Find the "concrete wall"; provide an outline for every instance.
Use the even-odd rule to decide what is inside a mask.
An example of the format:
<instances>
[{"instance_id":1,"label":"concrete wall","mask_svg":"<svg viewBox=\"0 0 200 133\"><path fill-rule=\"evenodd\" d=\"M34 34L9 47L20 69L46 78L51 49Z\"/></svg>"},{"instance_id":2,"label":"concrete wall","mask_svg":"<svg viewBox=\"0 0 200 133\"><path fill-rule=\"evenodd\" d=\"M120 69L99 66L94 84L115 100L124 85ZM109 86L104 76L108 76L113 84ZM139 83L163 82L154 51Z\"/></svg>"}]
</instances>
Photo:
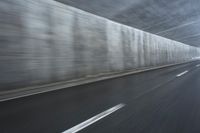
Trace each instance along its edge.
<instances>
[{"instance_id":1,"label":"concrete wall","mask_svg":"<svg viewBox=\"0 0 200 133\"><path fill-rule=\"evenodd\" d=\"M196 48L177 42L154 35L126 26L108 20L88 13L59 3L52 0L0 0L0 76L0 91L11 90L31 86L52 83L52 82L72 80L87 77L90 75L96 75L131 70L142 69L148 67L152 67L188 61L195 57L200 56L200 50Z\"/></svg>"}]
</instances>

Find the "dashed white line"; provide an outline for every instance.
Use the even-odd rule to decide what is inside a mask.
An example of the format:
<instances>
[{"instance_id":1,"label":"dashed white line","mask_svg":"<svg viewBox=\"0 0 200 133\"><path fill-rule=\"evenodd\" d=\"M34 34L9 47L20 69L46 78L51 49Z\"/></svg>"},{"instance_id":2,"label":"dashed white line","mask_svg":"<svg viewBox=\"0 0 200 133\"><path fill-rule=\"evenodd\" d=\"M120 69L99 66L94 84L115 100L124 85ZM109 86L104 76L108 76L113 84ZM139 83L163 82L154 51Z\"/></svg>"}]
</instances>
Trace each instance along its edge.
<instances>
[{"instance_id":1,"label":"dashed white line","mask_svg":"<svg viewBox=\"0 0 200 133\"><path fill-rule=\"evenodd\" d=\"M197 65L196 66L196 67L200 67L200 64L199 64Z\"/></svg>"},{"instance_id":2,"label":"dashed white line","mask_svg":"<svg viewBox=\"0 0 200 133\"><path fill-rule=\"evenodd\" d=\"M182 76L188 72L189 71L185 71L177 75L175 76L178 77Z\"/></svg>"},{"instance_id":3,"label":"dashed white line","mask_svg":"<svg viewBox=\"0 0 200 133\"><path fill-rule=\"evenodd\" d=\"M98 114L95 116L75 126L63 132L64 133L75 133L83 129L96 122L105 117L118 110L125 106L125 104L121 104L123 103L119 104L99 114Z\"/></svg>"}]
</instances>

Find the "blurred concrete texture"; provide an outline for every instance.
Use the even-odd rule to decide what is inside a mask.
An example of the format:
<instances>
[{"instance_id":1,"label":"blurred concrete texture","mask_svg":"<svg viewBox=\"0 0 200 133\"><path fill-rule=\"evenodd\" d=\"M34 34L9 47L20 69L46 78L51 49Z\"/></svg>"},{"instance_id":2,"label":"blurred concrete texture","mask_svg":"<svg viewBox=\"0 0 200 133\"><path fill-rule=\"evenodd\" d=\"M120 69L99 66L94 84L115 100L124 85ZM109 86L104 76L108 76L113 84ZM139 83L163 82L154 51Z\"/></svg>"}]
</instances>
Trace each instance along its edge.
<instances>
[{"instance_id":1,"label":"blurred concrete texture","mask_svg":"<svg viewBox=\"0 0 200 133\"><path fill-rule=\"evenodd\" d=\"M184 43L190 45L200 47L200 24L199 26L200 20L200 0L55 0L63 3L80 9L112 20L132 27L161 36Z\"/></svg>"},{"instance_id":2,"label":"blurred concrete texture","mask_svg":"<svg viewBox=\"0 0 200 133\"><path fill-rule=\"evenodd\" d=\"M178 42L171 40L120 24L109 20L63 4L50 0L1 0L0 3L0 85L0 91L7 91L31 86L47 84L55 82L72 80L82 78L86 78L92 75L108 74L130 70L132 71L145 68L149 68L188 61L200 56L200 49Z\"/></svg>"}]
</instances>

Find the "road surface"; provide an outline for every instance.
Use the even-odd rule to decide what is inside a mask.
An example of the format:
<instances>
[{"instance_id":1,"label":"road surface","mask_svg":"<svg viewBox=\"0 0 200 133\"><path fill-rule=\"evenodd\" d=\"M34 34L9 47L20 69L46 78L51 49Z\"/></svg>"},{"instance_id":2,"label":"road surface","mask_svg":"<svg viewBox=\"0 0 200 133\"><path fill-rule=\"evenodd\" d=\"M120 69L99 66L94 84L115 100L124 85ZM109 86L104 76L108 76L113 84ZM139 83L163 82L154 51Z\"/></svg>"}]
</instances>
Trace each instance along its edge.
<instances>
[{"instance_id":1,"label":"road surface","mask_svg":"<svg viewBox=\"0 0 200 133\"><path fill-rule=\"evenodd\" d=\"M81 133L200 133L200 65L200 61L191 63L150 71L127 76L97 82L64 89L26 97L0 102L0 133L72 133L80 132Z\"/></svg>"}]
</instances>

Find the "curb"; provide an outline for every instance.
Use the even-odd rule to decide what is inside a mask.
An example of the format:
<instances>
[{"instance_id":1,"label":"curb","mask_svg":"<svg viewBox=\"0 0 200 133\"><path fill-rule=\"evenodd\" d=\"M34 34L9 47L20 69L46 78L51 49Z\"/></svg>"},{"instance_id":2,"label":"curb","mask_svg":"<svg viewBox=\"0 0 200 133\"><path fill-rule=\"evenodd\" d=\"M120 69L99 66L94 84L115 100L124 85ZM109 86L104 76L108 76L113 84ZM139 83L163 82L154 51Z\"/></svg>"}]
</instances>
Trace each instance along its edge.
<instances>
[{"instance_id":1,"label":"curb","mask_svg":"<svg viewBox=\"0 0 200 133\"><path fill-rule=\"evenodd\" d=\"M34 95L58 90L71 87L76 86L82 85L105 80L115 78L121 77L134 74L150 71L161 69L178 65L186 64L197 61L198 60L191 60L193 61L189 61L180 63L165 65L157 67L145 68L140 69L136 70L111 73L109 74L103 74L92 76L94 75L85 77L87 78L82 78L74 80L59 82L44 85L29 87L23 88L15 90L7 91L0 92L0 102L10 100L24 97Z\"/></svg>"}]
</instances>

